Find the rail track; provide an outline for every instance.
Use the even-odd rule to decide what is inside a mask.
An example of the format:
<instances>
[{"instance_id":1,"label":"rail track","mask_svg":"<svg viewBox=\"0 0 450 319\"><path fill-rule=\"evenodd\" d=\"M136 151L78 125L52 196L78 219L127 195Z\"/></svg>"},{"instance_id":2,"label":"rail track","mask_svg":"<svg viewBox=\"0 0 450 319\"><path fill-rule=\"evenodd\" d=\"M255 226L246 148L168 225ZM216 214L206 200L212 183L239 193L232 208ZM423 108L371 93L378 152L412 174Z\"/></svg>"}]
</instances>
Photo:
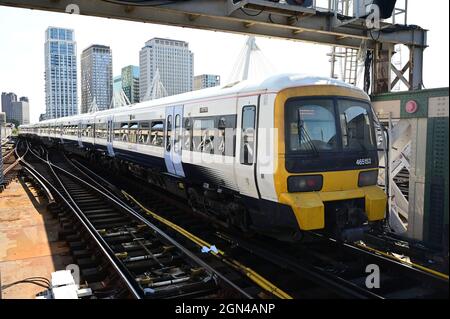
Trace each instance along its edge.
<instances>
[{"instance_id":1,"label":"rail track","mask_svg":"<svg viewBox=\"0 0 450 319\"><path fill-rule=\"evenodd\" d=\"M205 242L212 243L231 258L252 266L255 271L272 280L278 287L292 296L301 298L332 297L375 299L404 298L448 298L448 275L432 269L404 261L392 254L374 249L362 243L349 244L336 241L319 234L311 233L302 243L292 244L283 243L257 236L249 237L242 236L242 233L228 230L224 231L223 228L211 229L211 223L203 220L194 214L185 214L190 212L183 202L175 203L164 194L156 189L144 189L141 183L137 189L123 174L115 178L111 172L105 173L100 166L96 168L100 176L79 162L74 162L97 178L108 177L109 184L120 185L139 197L145 206L131 196L127 196L130 201L156 221L161 217L166 221L162 224L174 223L190 233L199 234ZM370 268L375 265L380 269L380 289L369 289L366 284ZM259 263L255 264L255 255ZM96 166L91 162L90 167Z\"/></svg>"},{"instance_id":2,"label":"rail track","mask_svg":"<svg viewBox=\"0 0 450 319\"><path fill-rule=\"evenodd\" d=\"M4 179L2 185L0 185L0 189L6 187L13 179L17 177L22 168L20 164L21 157L18 154L18 149L21 145L19 141L18 145L10 144L11 145L2 158L3 168L3 173Z\"/></svg>"},{"instance_id":3,"label":"rail track","mask_svg":"<svg viewBox=\"0 0 450 319\"><path fill-rule=\"evenodd\" d=\"M219 227L212 227L211 222L191 212L184 202L176 201L160 191L149 186L145 186L122 175L117 176L92 163L87 167L82 159L69 161L61 155L51 159L59 169L76 171L92 181L96 181L96 187L130 206L133 211L145 220L151 221L156 227L163 228L167 236L175 240L191 251L197 251L201 248L207 248L208 253L237 272L243 274L261 290L254 287L247 289L253 297L260 296L286 298L354 298L370 299L407 298L448 298L448 275L425 268L421 268L398 260L385 253L375 250L361 243L347 244L335 241L318 234L310 234L303 242L294 244L284 243L257 236L246 236L239 232ZM367 266L374 265L380 270L379 288L371 289L367 287ZM75 188L68 190L76 194L79 190L72 184L74 179L61 172L63 179ZM236 275L229 277L236 282L243 282ZM91 201L87 207L93 210Z\"/></svg>"},{"instance_id":4,"label":"rail track","mask_svg":"<svg viewBox=\"0 0 450 319\"><path fill-rule=\"evenodd\" d=\"M62 235L70 245L75 262L81 269L81 277L97 296L105 298L180 298L194 297L201 298L211 297L255 298L260 291L248 280L238 280L236 272L224 264L201 252L195 253L184 247L153 224L143 218L113 193L89 177L80 173L59 152L48 152L42 147L32 147L22 161L28 170L44 182L58 203L51 208L57 214L63 229Z\"/></svg>"}]
</instances>

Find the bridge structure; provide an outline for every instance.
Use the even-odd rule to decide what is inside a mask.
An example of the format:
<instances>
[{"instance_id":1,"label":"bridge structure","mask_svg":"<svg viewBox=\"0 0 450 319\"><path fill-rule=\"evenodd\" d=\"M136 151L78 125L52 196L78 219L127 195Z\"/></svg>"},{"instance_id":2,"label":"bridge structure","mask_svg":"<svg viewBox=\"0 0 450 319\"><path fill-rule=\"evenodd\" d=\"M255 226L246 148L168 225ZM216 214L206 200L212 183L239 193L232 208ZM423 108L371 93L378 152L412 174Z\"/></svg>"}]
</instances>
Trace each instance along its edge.
<instances>
[{"instance_id":1,"label":"bridge structure","mask_svg":"<svg viewBox=\"0 0 450 319\"><path fill-rule=\"evenodd\" d=\"M180 0L176 1L88 0L0 0L0 5L16 7L69 13L142 22L227 32L249 35L262 36L321 44L350 49L359 49L363 47L368 52L366 65L371 69L370 77L366 71L365 89L375 94L390 92L397 83L403 82L409 90L422 89L423 67L423 54L427 44L427 30L420 27L397 23L396 18L398 10L394 10L392 21L383 20L377 28L367 21L366 13L358 14L358 8L370 1L364 0L314 0L310 7L291 5L277 1L259 0ZM407 46L410 52L408 60L401 69L392 62L395 46L401 44ZM354 10L342 11L343 4L352 5Z\"/></svg>"}]
</instances>

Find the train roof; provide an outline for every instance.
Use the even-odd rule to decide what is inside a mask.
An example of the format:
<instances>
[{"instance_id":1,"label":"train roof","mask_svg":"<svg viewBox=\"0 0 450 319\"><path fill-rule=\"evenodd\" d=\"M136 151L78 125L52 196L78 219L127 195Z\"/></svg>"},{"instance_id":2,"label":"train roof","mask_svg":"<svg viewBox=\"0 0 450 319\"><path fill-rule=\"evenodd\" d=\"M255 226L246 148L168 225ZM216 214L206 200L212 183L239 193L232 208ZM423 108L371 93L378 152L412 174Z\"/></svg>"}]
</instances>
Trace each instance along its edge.
<instances>
[{"instance_id":1,"label":"train roof","mask_svg":"<svg viewBox=\"0 0 450 319\"><path fill-rule=\"evenodd\" d=\"M305 75L301 74L288 73L271 76L263 79L242 81L211 88L195 91L143 102L131 106L134 110L138 110L150 107L169 105L179 105L184 103L216 97L238 95L253 92L278 92L286 88L295 87L319 85L330 85L344 87L364 93L361 89L342 81L330 78ZM130 106L123 106L123 107L101 111L93 113L83 114L62 118L43 121L35 124L45 125L54 123L69 122L75 120L81 120L95 116L105 116L130 111Z\"/></svg>"}]
</instances>

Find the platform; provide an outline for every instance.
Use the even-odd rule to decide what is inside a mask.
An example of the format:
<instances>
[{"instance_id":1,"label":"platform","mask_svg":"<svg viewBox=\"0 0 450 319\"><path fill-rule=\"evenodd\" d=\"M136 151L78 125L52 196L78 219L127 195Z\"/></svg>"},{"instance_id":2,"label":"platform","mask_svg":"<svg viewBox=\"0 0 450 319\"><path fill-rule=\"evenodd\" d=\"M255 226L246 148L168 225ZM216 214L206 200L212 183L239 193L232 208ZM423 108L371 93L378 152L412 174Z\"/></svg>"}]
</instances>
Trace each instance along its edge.
<instances>
[{"instance_id":1,"label":"platform","mask_svg":"<svg viewBox=\"0 0 450 319\"><path fill-rule=\"evenodd\" d=\"M69 249L65 242L58 241L58 221L47 211L45 200L38 196L36 191L22 180L14 180L0 196L0 268L1 284L6 285L30 277L39 276L51 279L51 273L57 270L65 269L66 265L72 263ZM34 299L36 294L45 290L41 287L29 284L20 284L2 291L2 299Z\"/></svg>"}]
</instances>

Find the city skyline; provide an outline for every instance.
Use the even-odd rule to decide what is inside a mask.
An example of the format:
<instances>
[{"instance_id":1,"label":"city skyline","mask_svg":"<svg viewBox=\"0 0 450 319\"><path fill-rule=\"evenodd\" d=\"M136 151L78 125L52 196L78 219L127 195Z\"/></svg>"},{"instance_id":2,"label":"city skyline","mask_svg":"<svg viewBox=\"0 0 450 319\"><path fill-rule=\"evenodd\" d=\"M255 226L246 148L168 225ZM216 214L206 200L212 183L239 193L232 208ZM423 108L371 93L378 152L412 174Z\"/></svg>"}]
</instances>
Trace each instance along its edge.
<instances>
[{"instance_id":1,"label":"city skyline","mask_svg":"<svg viewBox=\"0 0 450 319\"><path fill-rule=\"evenodd\" d=\"M76 30L78 47L84 48L93 43L102 43L111 47L114 53L113 75L119 75L123 66L139 64L139 51L145 41L152 37L165 37L181 39L189 43L191 50L196 54L196 62L194 66L194 75L209 73L220 75L225 84L239 52L246 40L246 36L220 32L207 31L118 20L64 14L6 7L0 7L0 24L8 27L0 28L0 42L13 49L2 51L0 65L3 75L0 79L0 91L11 92L22 92L32 99L31 122L37 122L40 114L45 111L45 97L43 76L44 70L44 54L42 47L44 30L51 24ZM442 9L435 13L432 6L423 6L414 2L409 5L409 23L418 25L431 30L428 37L430 47L425 50L425 62L424 83L426 88L448 86L448 62L438 58L439 54L448 50L448 41L441 41L448 38L448 20L445 16L448 11L448 2L439 2ZM274 66L277 72L294 72L326 76L330 74L329 56L330 47L291 41L257 37L258 45ZM408 50L404 50L406 62Z\"/></svg>"}]
</instances>

